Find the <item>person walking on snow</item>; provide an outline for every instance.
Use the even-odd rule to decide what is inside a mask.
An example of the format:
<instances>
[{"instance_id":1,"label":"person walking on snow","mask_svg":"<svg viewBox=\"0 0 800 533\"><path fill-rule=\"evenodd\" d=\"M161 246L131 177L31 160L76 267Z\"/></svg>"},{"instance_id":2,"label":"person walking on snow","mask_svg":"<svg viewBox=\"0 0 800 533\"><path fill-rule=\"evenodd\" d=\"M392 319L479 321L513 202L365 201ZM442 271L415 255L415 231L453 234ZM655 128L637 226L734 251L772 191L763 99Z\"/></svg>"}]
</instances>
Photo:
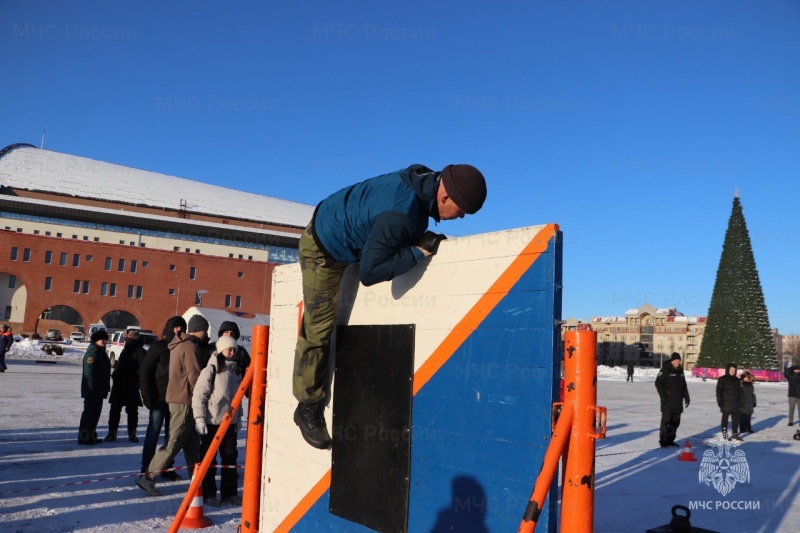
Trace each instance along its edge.
<instances>
[{"instance_id":1,"label":"person walking on snow","mask_svg":"<svg viewBox=\"0 0 800 533\"><path fill-rule=\"evenodd\" d=\"M630 381L632 384L633 380L634 372L635 367L634 362L632 359L628 361L627 366L627 373L626 382Z\"/></svg>"},{"instance_id":2,"label":"person walking on snow","mask_svg":"<svg viewBox=\"0 0 800 533\"><path fill-rule=\"evenodd\" d=\"M216 350L211 356L207 365L201 372L194 389L192 399L192 409L195 420L195 427L201 439L200 456L205 457L225 416L230 411L232 402L242 381L242 375L238 370L237 347L234 337L230 335L221 335L216 343ZM238 475L235 467L238 455L237 448L237 435L243 411L240 405L234 414L231 422L220 443L219 454L222 464L228 467L221 470L220 500L216 498L217 490L215 479L216 473L216 454L202 481L202 491L205 503L219 507L220 502L241 505L242 501L237 492Z\"/></svg>"},{"instance_id":3,"label":"person walking on snow","mask_svg":"<svg viewBox=\"0 0 800 533\"><path fill-rule=\"evenodd\" d=\"M788 426L792 426L794 421L794 413L796 409L798 413L798 420L800 420L800 366L794 365L787 369L784 373L788 382L788 403L789 407L788 422Z\"/></svg>"},{"instance_id":4,"label":"person walking on snow","mask_svg":"<svg viewBox=\"0 0 800 533\"><path fill-rule=\"evenodd\" d=\"M430 217L435 221L460 219L481 209L486 197L486 185L484 177L478 169L469 165L448 165L439 173L421 165L413 165L407 168L373 178L343 189L326 198L317 206L311 221L299 240L299 257L303 288L303 318L296 346L293 375L293 393L298 402L293 418L307 443L318 449L329 448L331 441L323 414L326 397L325 389L328 379L330 342L336 319L340 285L347 266L354 263L360 263L359 280L366 286L390 280L408 271L427 257L435 254L444 235L427 231Z\"/></svg>"},{"instance_id":5,"label":"person walking on snow","mask_svg":"<svg viewBox=\"0 0 800 533\"><path fill-rule=\"evenodd\" d=\"M737 367L735 363L727 363L726 368L725 375L720 377L717 384L716 391L717 402L722 414L721 425L723 439L741 441L739 434L739 425L740 411L743 405L744 400L742 387L737 376ZM728 438L728 419L730 415L731 421L731 425L732 435Z\"/></svg>"},{"instance_id":6,"label":"person walking on snow","mask_svg":"<svg viewBox=\"0 0 800 533\"><path fill-rule=\"evenodd\" d=\"M660 423L659 444L662 448L679 446L675 443L677 429L680 425L681 416L684 407L688 408L690 401L688 390L681 362L681 356L677 353L673 353L668 361L664 363L655 381L655 386L659 394L662 414Z\"/></svg>"},{"instance_id":7,"label":"person walking on snow","mask_svg":"<svg viewBox=\"0 0 800 533\"><path fill-rule=\"evenodd\" d=\"M209 324L200 314L190 317L187 328L187 334L177 333L169 344L170 354L169 376L166 395L170 416L170 428L167 444L156 452L148 467L148 472L143 474L137 479L136 484L151 496L162 496L161 492L156 489L155 478L175 457L183 449L190 477L196 464L200 459L199 451L200 443L196 428L191 406L193 390L201 370L208 361L206 350Z\"/></svg>"},{"instance_id":8,"label":"person walking on snow","mask_svg":"<svg viewBox=\"0 0 800 533\"><path fill-rule=\"evenodd\" d=\"M186 321L180 316L174 316L167 321L162 332L162 338L151 345L141 366L140 373L140 389L143 402L145 406L149 411L149 421L143 445L141 461L141 472L146 473L150 462L155 454L162 425L164 429L164 446L167 444L170 423L169 408L166 402L166 395L169 376L170 350L168 346L170 341L179 333L186 331ZM178 481L182 477L175 471L161 472L161 478L170 481ZM174 462L169 462L165 468L171 468Z\"/></svg>"},{"instance_id":9,"label":"person walking on snow","mask_svg":"<svg viewBox=\"0 0 800 533\"><path fill-rule=\"evenodd\" d=\"M80 419L79 428L78 444L85 445L94 445L102 442L97 436L96 429L101 415L103 402L110 392L110 377L111 369L110 360L105 350L105 346L108 339L108 333L104 330L98 330L91 335L89 344L83 358L83 369L81 383L81 396L84 400L84 408Z\"/></svg>"},{"instance_id":10,"label":"person walking on snow","mask_svg":"<svg viewBox=\"0 0 800 533\"><path fill-rule=\"evenodd\" d=\"M740 413L740 433L752 433L751 419L754 409L757 405L757 401L754 386L754 377L749 371L743 371L741 378L741 383L743 395L743 401Z\"/></svg>"},{"instance_id":11,"label":"person walking on snow","mask_svg":"<svg viewBox=\"0 0 800 533\"><path fill-rule=\"evenodd\" d=\"M103 439L107 442L112 442L116 440L121 417L121 412L124 406L127 416L128 440L132 442L140 441L136 435L138 420L138 409L142 404L139 389L139 369L145 355L144 347L144 341L137 330L127 330L125 338L125 344L119 355L119 359L111 376L113 383L109 399L110 406L109 417L109 434Z\"/></svg>"},{"instance_id":12,"label":"person walking on snow","mask_svg":"<svg viewBox=\"0 0 800 533\"><path fill-rule=\"evenodd\" d=\"M5 361L6 355L14 341L12 330L8 325L5 324L0 327L0 372L4 372L7 368Z\"/></svg>"}]
</instances>

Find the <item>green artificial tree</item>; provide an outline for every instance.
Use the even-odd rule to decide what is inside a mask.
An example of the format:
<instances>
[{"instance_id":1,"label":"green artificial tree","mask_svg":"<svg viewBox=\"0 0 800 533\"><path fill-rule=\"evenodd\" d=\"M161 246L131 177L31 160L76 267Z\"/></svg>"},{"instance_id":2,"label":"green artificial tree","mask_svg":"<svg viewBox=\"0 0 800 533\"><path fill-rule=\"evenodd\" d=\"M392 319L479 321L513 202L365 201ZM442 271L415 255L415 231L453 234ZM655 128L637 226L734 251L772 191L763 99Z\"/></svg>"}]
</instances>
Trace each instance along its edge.
<instances>
[{"instance_id":1,"label":"green artificial tree","mask_svg":"<svg viewBox=\"0 0 800 533\"><path fill-rule=\"evenodd\" d=\"M723 368L728 362L735 362L739 368L774 370L779 368L775 345L771 334L767 310L740 199L737 194L734 199L707 318L707 323L697 363L697 367Z\"/></svg>"}]
</instances>

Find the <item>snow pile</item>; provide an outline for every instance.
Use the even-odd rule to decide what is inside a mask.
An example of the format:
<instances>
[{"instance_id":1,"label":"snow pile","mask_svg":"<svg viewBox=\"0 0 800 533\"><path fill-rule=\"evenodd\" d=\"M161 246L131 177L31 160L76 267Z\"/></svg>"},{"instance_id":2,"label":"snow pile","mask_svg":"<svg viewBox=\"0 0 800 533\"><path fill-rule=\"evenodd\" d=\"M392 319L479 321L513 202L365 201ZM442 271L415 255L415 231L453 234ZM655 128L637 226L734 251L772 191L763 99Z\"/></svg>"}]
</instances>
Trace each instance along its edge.
<instances>
[{"instance_id":1,"label":"snow pile","mask_svg":"<svg viewBox=\"0 0 800 533\"><path fill-rule=\"evenodd\" d=\"M58 362L58 361L81 362L88 343L74 343L70 344L54 343L62 347L63 351L63 355L48 355L42 349L48 342L39 340L33 340L29 338L25 338L12 344L11 348L6 357L7 359L38 360L46 362L53 361Z\"/></svg>"}]
</instances>

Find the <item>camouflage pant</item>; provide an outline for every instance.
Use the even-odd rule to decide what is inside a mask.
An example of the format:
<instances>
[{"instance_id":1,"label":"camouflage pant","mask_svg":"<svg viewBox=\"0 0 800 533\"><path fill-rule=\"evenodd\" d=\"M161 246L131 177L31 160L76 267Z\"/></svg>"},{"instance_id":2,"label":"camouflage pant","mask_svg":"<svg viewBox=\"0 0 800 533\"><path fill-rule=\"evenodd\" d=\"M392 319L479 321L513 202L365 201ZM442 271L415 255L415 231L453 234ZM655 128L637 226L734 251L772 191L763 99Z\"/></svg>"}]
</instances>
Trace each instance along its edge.
<instances>
[{"instance_id":1,"label":"camouflage pant","mask_svg":"<svg viewBox=\"0 0 800 533\"><path fill-rule=\"evenodd\" d=\"M316 402L324 398L328 376L330 342L336 320L340 284L347 265L333 261L321 252L310 233L310 225L304 232L299 241L299 259L302 275L304 308L302 324L296 347L293 376L293 394L300 403Z\"/></svg>"}]
</instances>

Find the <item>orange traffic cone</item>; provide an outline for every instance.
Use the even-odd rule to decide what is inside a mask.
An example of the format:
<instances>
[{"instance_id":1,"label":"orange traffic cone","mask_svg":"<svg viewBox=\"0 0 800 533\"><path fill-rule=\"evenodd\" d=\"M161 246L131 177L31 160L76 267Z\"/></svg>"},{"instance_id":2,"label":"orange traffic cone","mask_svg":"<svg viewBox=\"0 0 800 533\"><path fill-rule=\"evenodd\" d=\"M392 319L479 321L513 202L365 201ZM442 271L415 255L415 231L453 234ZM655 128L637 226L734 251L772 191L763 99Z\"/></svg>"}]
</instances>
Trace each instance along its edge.
<instances>
[{"instance_id":1,"label":"orange traffic cone","mask_svg":"<svg viewBox=\"0 0 800 533\"><path fill-rule=\"evenodd\" d=\"M212 519L204 515L204 507L202 489L202 483L199 483L189 507L179 527L192 529L205 528L213 525Z\"/></svg>"},{"instance_id":2,"label":"orange traffic cone","mask_svg":"<svg viewBox=\"0 0 800 533\"><path fill-rule=\"evenodd\" d=\"M684 447L682 451L678 457L678 460L683 461L695 462L698 460L694 454L690 445L689 441L685 441Z\"/></svg>"}]
</instances>

